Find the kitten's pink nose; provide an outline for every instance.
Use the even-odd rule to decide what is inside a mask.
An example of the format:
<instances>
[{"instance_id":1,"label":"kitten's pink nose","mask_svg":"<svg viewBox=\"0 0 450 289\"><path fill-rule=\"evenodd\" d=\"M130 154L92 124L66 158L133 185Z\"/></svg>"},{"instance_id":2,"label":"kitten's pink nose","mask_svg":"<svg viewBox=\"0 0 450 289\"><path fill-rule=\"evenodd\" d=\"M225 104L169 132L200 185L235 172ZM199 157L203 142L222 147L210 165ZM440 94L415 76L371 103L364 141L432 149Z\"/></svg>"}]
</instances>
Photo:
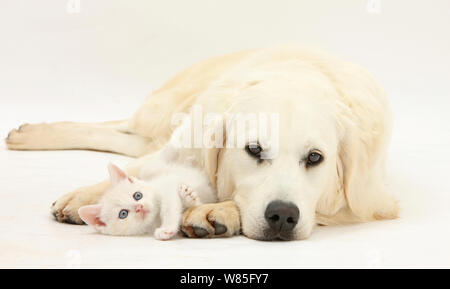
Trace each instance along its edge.
<instances>
[{"instance_id":1,"label":"kitten's pink nose","mask_svg":"<svg viewBox=\"0 0 450 289\"><path fill-rule=\"evenodd\" d=\"M144 209L144 208L142 204L139 204L135 205L135 210L137 213L145 210Z\"/></svg>"}]
</instances>

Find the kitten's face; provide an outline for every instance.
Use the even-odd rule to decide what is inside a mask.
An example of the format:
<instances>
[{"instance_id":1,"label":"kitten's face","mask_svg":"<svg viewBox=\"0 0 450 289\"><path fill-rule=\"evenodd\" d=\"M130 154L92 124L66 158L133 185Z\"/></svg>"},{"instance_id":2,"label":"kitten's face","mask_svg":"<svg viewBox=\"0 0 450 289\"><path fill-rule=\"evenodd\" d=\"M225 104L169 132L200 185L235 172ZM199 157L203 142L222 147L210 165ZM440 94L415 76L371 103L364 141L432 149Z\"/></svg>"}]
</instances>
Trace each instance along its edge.
<instances>
[{"instance_id":1,"label":"kitten's face","mask_svg":"<svg viewBox=\"0 0 450 289\"><path fill-rule=\"evenodd\" d=\"M100 203L102 207L99 217L107 226L100 226L99 231L106 234L119 235L135 235L144 234L155 220L157 215L155 203L155 194L150 187L146 186L139 180L133 180L133 183L127 179L114 186L105 194Z\"/></svg>"},{"instance_id":2,"label":"kitten's face","mask_svg":"<svg viewBox=\"0 0 450 289\"><path fill-rule=\"evenodd\" d=\"M159 206L157 206L156 193L149 184L134 178L126 176L119 168L110 166L111 183L111 187L104 195L98 205L87 206L80 208L79 213L81 218L87 223L103 234L118 235L137 235L144 234L152 230L158 220Z\"/></svg>"}]
</instances>

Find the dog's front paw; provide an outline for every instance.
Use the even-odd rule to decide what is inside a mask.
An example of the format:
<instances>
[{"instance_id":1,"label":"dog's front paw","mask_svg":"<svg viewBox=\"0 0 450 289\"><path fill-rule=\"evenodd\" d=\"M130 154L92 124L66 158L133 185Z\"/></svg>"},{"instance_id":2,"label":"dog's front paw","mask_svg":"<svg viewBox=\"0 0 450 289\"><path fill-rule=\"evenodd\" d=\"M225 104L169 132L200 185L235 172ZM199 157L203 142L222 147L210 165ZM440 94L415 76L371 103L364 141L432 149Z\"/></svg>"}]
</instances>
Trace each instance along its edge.
<instances>
[{"instance_id":1,"label":"dog's front paw","mask_svg":"<svg viewBox=\"0 0 450 289\"><path fill-rule=\"evenodd\" d=\"M205 204L195 207L190 208L186 210L183 216L183 220L181 230L187 236L192 238L215 237L229 237L240 233L240 216L239 211L236 205L233 201L226 201L226 202L211 204Z\"/></svg>"},{"instance_id":2,"label":"dog's front paw","mask_svg":"<svg viewBox=\"0 0 450 289\"><path fill-rule=\"evenodd\" d=\"M164 228L158 228L157 230L156 228L154 235L156 239L161 240L168 240L172 238L176 233L177 231L172 229Z\"/></svg>"},{"instance_id":3,"label":"dog's front paw","mask_svg":"<svg viewBox=\"0 0 450 289\"><path fill-rule=\"evenodd\" d=\"M68 193L61 197L51 205L51 212L57 221L62 223L77 224L82 224L84 223L81 219L78 214L78 209L84 205L86 205L77 197L78 193L77 191Z\"/></svg>"},{"instance_id":4,"label":"dog's front paw","mask_svg":"<svg viewBox=\"0 0 450 289\"><path fill-rule=\"evenodd\" d=\"M93 186L84 187L74 191L66 194L53 203L51 207L51 212L52 214L58 222L74 224L85 224L78 215L78 211L80 207L97 203L103 192L105 187L110 182L106 181Z\"/></svg>"}]
</instances>

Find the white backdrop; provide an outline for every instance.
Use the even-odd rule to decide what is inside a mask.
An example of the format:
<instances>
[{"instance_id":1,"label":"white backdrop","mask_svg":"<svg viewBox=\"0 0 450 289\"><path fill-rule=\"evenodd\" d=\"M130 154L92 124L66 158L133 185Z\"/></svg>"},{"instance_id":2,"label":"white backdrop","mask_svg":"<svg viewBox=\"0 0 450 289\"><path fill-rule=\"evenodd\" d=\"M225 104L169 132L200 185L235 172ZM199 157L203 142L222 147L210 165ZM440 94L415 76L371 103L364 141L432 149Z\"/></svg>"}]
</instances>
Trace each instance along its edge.
<instances>
[{"instance_id":1,"label":"white backdrop","mask_svg":"<svg viewBox=\"0 0 450 289\"><path fill-rule=\"evenodd\" d=\"M0 135L6 136L10 129L26 122L69 120L78 121L99 121L125 118L132 114L147 94L179 70L206 57L237 50L283 44L295 44L319 48L361 64L371 71L387 90L395 115L395 125L389 166L392 188L402 201L402 218L396 221L337 228L319 228L309 241L267 244L248 240L242 237L225 240L180 240L169 245L151 241L154 246L163 246L157 252L170 256L163 261L156 260L150 251L147 259L133 256L134 249L127 250L127 254L112 256L109 250L143 242L140 238L121 239L113 238L107 239L89 233L88 228L57 224L50 219L48 205L61 194L78 186L94 182L106 175L105 165L110 159L122 164L129 160L125 157L89 152L6 152L3 143L0 152L0 201L11 205L0 214L0 229L11 233L0 235L0 266L67 266L67 252L74 250L82 256L81 266L143 266L147 267L222 266L237 264L262 267L349 266L450 266L449 234L450 208L450 186L448 180L450 145L450 0L420 1L396 0L297 1L229 0L152 1L84 0L0 0ZM235 245L246 249L237 263L230 247ZM271 255L270 248L276 248L280 258L263 258L262 247ZM212 259L207 248L214 250L218 245L225 252ZM91 238L88 245L79 238L87 234ZM111 247L94 247L106 241ZM298 247L294 255L290 251L294 245ZM104 257L96 259L92 252ZM188 252L179 253L180 246ZM339 246L339 254L332 249Z\"/></svg>"}]
</instances>

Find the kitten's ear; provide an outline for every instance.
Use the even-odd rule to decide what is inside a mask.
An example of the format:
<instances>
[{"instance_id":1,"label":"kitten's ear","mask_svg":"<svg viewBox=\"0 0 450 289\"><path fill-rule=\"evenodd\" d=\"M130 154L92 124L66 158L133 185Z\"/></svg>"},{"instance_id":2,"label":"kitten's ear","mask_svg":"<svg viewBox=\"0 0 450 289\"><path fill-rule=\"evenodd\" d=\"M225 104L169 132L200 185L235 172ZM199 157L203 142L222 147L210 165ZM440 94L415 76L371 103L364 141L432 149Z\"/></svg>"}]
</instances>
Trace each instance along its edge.
<instances>
[{"instance_id":1,"label":"kitten's ear","mask_svg":"<svg viewBox=\"0 0 450 289\"><path fill-rule=\"evenodd\" d=\"M109 162L108 169L111 181L111 184L114 185L128 178L125 172L115 165Z\"/></svg>"},{"instance_id":2,"label":"kitten's ear","mask_svg":"<svg viewBox=\"0 0 450 289\"><path fill-rule=\"evenodd\" d=\"M81 219L87 224L91 226L105 226L106 224L101 221L99 217L99 215L101 211L102 206L97 204L98 205L90 205L79 208L78 213Z\"/></svg>"}]
</instances>

